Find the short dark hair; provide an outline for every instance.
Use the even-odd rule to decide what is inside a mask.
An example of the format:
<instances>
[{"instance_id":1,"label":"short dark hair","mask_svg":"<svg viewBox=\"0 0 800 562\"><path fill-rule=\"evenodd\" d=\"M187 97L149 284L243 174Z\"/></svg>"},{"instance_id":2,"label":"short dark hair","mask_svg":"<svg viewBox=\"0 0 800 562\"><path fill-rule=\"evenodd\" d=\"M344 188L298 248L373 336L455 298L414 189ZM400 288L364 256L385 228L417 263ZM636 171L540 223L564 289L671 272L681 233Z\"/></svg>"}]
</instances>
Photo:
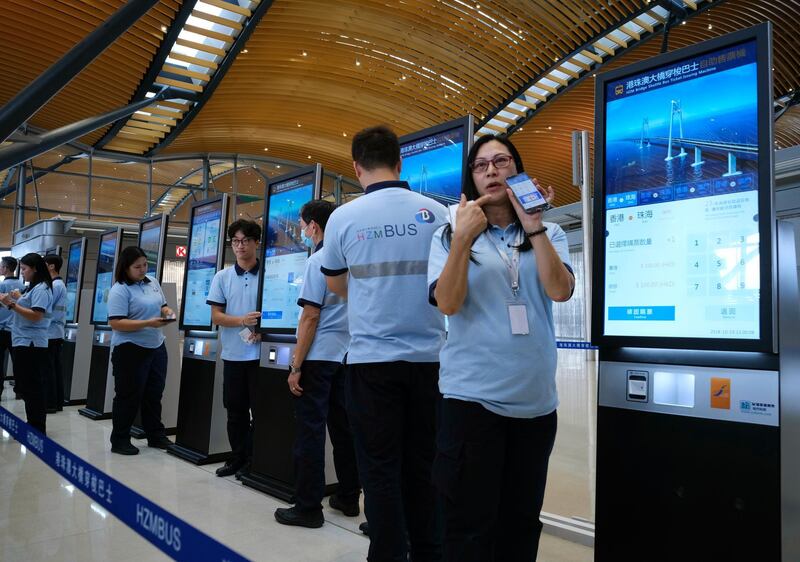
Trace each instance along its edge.
<instances>
[{"instance_id":1,"label":"short dark hair","mask_svg":"<svg viewBox=\"0 0 800 562\"><path fill-rule=\"evenodd\" d=\"M335 204L329 201L323 200L315 200L307 203L301 208L300 213L301 217L305 223L309 224L312 220L317 223L324 233L326 225L330 216L336 208Z\"/></svg>"},{"instance_id":2,"label":"short dark hair","mask_svg":"<svg viewBox=\"0 0 800 562\"><path fill-rule=\"evenodd\" d=\"M13 275L17 268L18 262L16 259L11 256L5 256L0 260L6 267L6 268L10 270L12 275Z\"/></svg>"},{"instance_id":3,"label":"short dark hair","mask_svg":"<svg viewBox=\"0 0 800 562\"><path fill-rule=\"evenodd\" d=\"M143 249L137 246L130 246L123 249L121 252L115 268L115 281L121 283L132 283L133 281L128 275L127 271L129 267L141 257L147 257Z\"/></svg>"},{"instance_id":4,"label":"short dark hair","mask_svg":"<svg viewBox=\"0 0 800 562\"><path fill-rule=\"evenodd\" d=\"M400 161L400 148L397 135L385 124L364 129L356 134L353 138L351 148L353 161L365 169L370 171L380 168L394 168Z\"/></svg>"},{"instance_id":5,"label":"short dark hair","mask_svg":"<svg viewBox=\"0 0 800 562\"><path fill-rule=\"evenodd\" d=\"M262 231L261 227L257 222L245 219L238 219L229 225L227 232L229 238L231 239L240 231L247 237L255 239L257 242L260 241Z\"/></svg>"},{"instance_id":6,"label":"short dark hair","mask_svg":"<svg viewBox=\"0 0 800 562\"><path fill-rule=\"evenodd\" d=\"M46 255L44 258L45 263L48 265L54 265L57 273L59 273L63 266L63 259L58 255Z\"/></svg>"},{"instance_id":7,"label":"short dark hair","mask_svg":"<svg viewBox=\"0 0 800 562\"><path fill-rule=\"evenodd\" d=\"M41 282L44 282L48 287L52 288L52 280L44 260L38 253L28 253L19 260L21 264L34 269L35 273L33 280L31 280L30 285L31 288Z\"/></svg>"}]
</instances>

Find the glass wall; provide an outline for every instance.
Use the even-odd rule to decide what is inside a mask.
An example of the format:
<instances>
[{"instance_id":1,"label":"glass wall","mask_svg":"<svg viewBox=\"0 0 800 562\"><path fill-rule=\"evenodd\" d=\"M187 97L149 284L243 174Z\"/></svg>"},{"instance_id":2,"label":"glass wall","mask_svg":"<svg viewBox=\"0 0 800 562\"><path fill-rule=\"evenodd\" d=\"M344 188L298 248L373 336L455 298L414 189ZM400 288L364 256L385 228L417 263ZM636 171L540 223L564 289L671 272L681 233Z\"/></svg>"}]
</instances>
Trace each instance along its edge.
<instances>
[{"instance_id":1,"label":"glass wall","mask_svg":"<svg viewBox=\"0 0 800 562\"><path fill-rule=\"evenodd\" d=\"M84 219L119 222L137 221L146 216L168 213L171 224L186 225L192 202L223 193L231 194L231 217L245 217L260 221L263 213L265 184L268 180L307 165L299 163L252 155L172 155L150 159L106 153L94 154L73 146L63 146L35 158L26 165L24 224L59 215ZM0 185L5 187L0 203L0 248L10 246L14 227L14 211L16 203L16 168L0 174ZM326 171L323 180L323 198L344 203L363 192L357 183Z\"/></svg>"}]
</instances>

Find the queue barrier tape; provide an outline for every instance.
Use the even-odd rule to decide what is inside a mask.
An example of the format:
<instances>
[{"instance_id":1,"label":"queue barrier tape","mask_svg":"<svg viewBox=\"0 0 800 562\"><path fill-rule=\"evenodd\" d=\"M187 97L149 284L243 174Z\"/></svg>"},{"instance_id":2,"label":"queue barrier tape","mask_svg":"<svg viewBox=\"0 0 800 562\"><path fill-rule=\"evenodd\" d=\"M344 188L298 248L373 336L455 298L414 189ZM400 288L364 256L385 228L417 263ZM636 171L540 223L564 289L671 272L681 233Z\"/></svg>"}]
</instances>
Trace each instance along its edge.
<instances>
[{"instance_id":1,"label":"queue barrier tape","mask_svg":"<svg viewBox=\"0 0 800 562\"><path fill-rule=\"evenodd\" d=\"M4 408L0 407L0 426L25 447L100 506L113 515L174 560L183 561L211 560L223 562L243 562L249 560L147 499L115 479L102 472L29 425Z\"/></svg>"},{"instance_id":2,"label":"queue barrier tape","mask_svg":"<svg viewBox=\"0 0 800 562\"><path fill-rule=\"evenodd\" d=\"M557 341L557 348L566 349L588 349L595 350L599 348L596 346L592 346L590 342L568 341Z\"/></svg>"}]
</instances>

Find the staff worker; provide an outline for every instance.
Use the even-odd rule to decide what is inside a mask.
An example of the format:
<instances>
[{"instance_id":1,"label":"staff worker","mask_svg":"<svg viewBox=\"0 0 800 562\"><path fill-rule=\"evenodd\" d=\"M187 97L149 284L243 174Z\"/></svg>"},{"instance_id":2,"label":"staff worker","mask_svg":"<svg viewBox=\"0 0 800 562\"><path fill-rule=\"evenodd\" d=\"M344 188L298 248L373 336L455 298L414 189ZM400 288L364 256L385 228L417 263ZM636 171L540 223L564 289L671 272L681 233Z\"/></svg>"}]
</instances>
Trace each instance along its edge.
<instances>
[{"instance_id":1,"label":"staff worker","mask_svg":"<svg viewBox=\"0 0 800 562\"><path fill-rule=\"evenodd\" d=\"M259 280L259 262L257 255L262 229L256 222L240 219L229 225L228 234L236 260L235 264L216 273L212 281L207 299L212 311L212 322L220 327L221 357L223 361L223 404L227 411L227 431L233 457L215 472L220 477L235 475L239 478L248 471L252 450L253 425L256 421L251 419L251 392L259 369L260 347L260 334L254 333L262 314L256 310ZM244 328L250 328L250 334L240 335Z\"/></svg>"},{"instance_id":2,"label":"staff worker","mask_svg":"<svg viewBox=\"0 0 800 562\"><path fill-rule=\"evenodd\" d=\"M434 231L445 222L447 210L437 202L410 190L408 183L399 180L401 165L398 137L384 125L357 132L352 141L352 155L356 175L366 194L334 211L327 224L321 269L332 292L348 298L348 318L351 340L346 362L351 368L346 384L348 414L352 427L369 528L370 544L368 558L371 562L406 560L409 546L412 560L419 562L440 559L441 544L436 526L435 492L431 482L431 467L435 450L435 416L440 397L438 390L438 355L444 339L444 316L428 304L426 277L430 244Z\"/></svg>"},{"instance_id":3,"label":"staff worker","mask_svg":"<svg viewBox=\"0 0 800 562\"><path fill-rule=\"evenodd\" d=\"M300 224L303 238L314 251L307 262L298 302L302 309L297 331L297 343L288 380L289 391L295 396L296 435L294 445L295 475L295 506L291 508L278 508L274 514L278 523L316 528L322 526L324 520L321 503L325 492L325 436L326 423L333 447L333 458L338 481L338 492L329 499L330 506L352 517L359 515L360 488L355 455L345 407L345 368L342 364L350 339L347 321L347 305L344 299L328 290L324 276L320 270L326 224L336 206L327 201L311 201L300 209Z\"/></svg>"},{"instance_id":4,"label":"staff worker","mask_svg":"<svg viewBox=\"0 0 800 562\"><path fill-rule=\"evenodd\" d=\"M0 369L4 369L0 373L0 396L2 396L4 384L5 371L4 366L6 357L11 356L12 348L11 326L13 317L13 313L5 307L0 306ZM23 292L24 288L24 284L15 275L18 261L10 256L4 256L0 261L0 276L4 277L3 281L0 281L0 294L11 293L15 291Z\"/></svg>"},{"instance_id":5,"label":"staff worker","mask_svg":"<svg viewBox=\"0 0 800 562\"><path fill-rule=\"evenodd\" d=\"M565 232L555 224L543 222L542 211L527 215L508 187L505 179L524 170L520 155L509 139L487 135L476 141L468 155L469 174L466 179L454 226L441 227L433 239L428 270L431 300L449 319L448 338L442 350L439 385L443 398L433 478L443 497L445 522L444 559L453 562L535 561L542 524L539 520L545 489L548 461L556 435L556 348L552 304L570 299L574 285ZM548 200L554 196L551 188L543 193Z\"/></svg>"},{"instance_id":6,"label":"staff worker","mask_svg":"<svg viewBox=\"0 0 800 562\"><path fill-rule=\"evenodd\" d=\"M47 413L53 413L63 410L64 398L64 384L61 357L61 351L64 339L67 297L66 285L60 276L60 272L64 262L59 255L49 255L44 257L45 262L52 280L53 300L53 310L50 325L48 329L48 344L51 366L49 371L50 379L48 384L47 407Z\"/></svg>"},{"instance_id":7,"label":"staff worker","mask_svg":"<svg viewBox=\"0 0 800 562\"><path fill-rule=\"evenodd\" d=\"M168 358L162 328L175 319L175 314L168 305L158 281L147 275L147 258L144 250L133 245L122 250L115 269L115 283L109 292L108 303L109 324L112 329L112 364L115 394L112 409L111 451L123 455L138 455L139 449L130 443L130 430L137 413L141 408L141 421L150 447L166 449L171 443L165 434L165 429L161 419L161 401L166 381Z\"/></svg>"},{"instance_id":8,"label":"staff worker","mask_svg":"<svg viewBox=\"0 0 800 562\"><path fill-rule=\"evenodd\" d=\"M20 272L23 280L30 285L21 293L16 291L0 294L0 302L14 313L11 329L12 335L13 359L15 370L15 389L22 392L26 412L27 422L42 433L46 433L46 409L48 373L50 366L48 350L48 330L53 301L52 282L43 258L35 253L29 253L20 259Z\"/></svg>"}]
</instances>

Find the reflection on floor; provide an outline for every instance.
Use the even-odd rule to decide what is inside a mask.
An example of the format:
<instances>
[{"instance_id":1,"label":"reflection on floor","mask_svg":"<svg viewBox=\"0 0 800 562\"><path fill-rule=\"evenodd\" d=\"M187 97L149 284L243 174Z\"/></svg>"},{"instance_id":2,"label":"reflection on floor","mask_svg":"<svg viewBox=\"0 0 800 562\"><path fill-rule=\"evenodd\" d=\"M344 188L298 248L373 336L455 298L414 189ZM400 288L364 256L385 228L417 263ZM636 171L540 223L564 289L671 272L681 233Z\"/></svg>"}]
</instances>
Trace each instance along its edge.
<instances>
[{"instance_id":1,"label":"reflection on floor","mask_svg":"<svg viewBox=\"0 0 800 562\"><path fill-rule=\"evenodd\" d=\"M48 418L48 431L51 438L87 461L248 558L262 561L337 562L364 560L369 542L357 529L364 516L350 519L325 507L326 526L313 530L280 526L273 519L274 510L287 504L243 486L231 478L217 479L212 472L220 465L194 466L161 451L142 446L139 456L125 457L109 453L110 421L93 421L78 415L76 406ZM0 560L16 561L63 560L107 560L126 561L167 560L158 550L81 493L3 432L0 438ZM557 514L591 519L593 502L594 416L595 378L594 363L584 363L584 352L570 351L560 354L559 389L561 396L558 439L551 463L545 510ZM543 562L583 562L592 560L592 549L543 534L539 558ZM24 407L7 388L1 405L24 419Z\"/></svg>"}]
</instances>

